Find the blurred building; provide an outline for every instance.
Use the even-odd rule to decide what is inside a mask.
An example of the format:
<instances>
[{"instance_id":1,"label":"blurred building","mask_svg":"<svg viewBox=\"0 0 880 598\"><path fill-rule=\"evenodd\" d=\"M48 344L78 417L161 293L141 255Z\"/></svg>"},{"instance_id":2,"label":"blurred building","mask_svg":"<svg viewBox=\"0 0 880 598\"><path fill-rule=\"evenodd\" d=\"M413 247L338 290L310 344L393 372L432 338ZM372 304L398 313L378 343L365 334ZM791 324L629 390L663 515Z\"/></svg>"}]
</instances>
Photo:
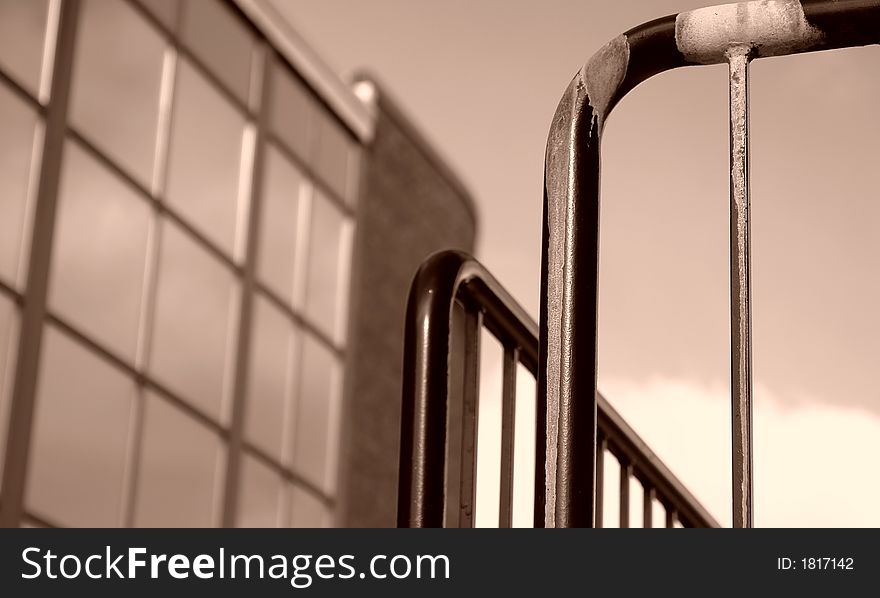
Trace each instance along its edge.
<instances>
[{"instance_id":1,"label":"blurred building","mask_svg":"<svg viewBox=\"0 0 880 598\"><path fill-rule=\"evenodd\" d=\"M472 249L476 225L469 195L376 83L364 77L349 87L334 77L266 0L0 0L0 524L7 526L247 526L394 525L403 313L409 281L422 259L438 248Z\"/></svg>"}]
</instances>

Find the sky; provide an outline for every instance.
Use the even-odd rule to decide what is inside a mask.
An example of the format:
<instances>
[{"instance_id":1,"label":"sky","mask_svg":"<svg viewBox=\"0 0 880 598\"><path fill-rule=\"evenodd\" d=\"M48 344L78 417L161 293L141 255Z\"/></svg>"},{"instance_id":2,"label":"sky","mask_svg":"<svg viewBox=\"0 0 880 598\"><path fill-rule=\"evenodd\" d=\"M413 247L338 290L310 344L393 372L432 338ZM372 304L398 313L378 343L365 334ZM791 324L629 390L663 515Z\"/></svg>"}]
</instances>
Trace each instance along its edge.
<instances>
[{"instance_id":1,"label":"sky","mask_svg":"<svg viewBox=\"0 0 880 598\"><path fill-rule=\"evenodd\" d=\"M880 487L871 472L880 449L880 392L875 382L880 356L880 281L873 266L880 255L880 168L880 121L874 116L880 95L879 47L873 47L755 61L751 68L752 271L755 407L756 521L760 525L880 525L880 517L867 501ZM722 522L729 521L729 307L727 73L724 65L683 69L656 76L628 94L608 120L603 141L599 339L599 389ZM643 21L708 4L691 0L563 0L509 2L502 0L370 0L273 0L306 39L342 78L362 68L373 71L474 193L480 221L477 256L536 318L538 311L543 156L550 120L565 87L579 67L608 40ZM489 363L487 385L497 378L498 364ZM482 455L493 456L493 440L486 441Z\"/></svg>"}]
</instances>

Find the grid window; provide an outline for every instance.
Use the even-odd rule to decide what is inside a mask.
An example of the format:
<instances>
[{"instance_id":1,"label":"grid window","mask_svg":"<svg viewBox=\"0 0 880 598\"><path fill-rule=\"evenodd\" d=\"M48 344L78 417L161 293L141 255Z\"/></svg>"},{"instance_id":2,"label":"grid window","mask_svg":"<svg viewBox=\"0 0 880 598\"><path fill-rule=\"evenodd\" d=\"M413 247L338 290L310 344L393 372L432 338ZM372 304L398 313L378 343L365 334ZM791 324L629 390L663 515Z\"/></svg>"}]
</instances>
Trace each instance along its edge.
<instances>
[{"instance_id":1,"label":"grid window","mask_svg":"<svg viewBox=\"0 0 880 598\"><path fill-rule=\"evenodd\" d=\"M151 209L146 201L74 143L68 142L65 152L50 283L49 302L51 309L129 360L134 361L137 344Z\"/></svg>"},{"instance_id":2,"label":"grid window","mask_svg":"<svg viewBox=\"0 0 880 598\"><path fill-rule=\"evenodd\" d=\"M19 324L19 313L15 305L6 295L0 294L0 480L2 480L9 411L10 405L9 397L11 392L17 335Z\"/></svg>"},{"instance_id":3,"label":"grid window","mask_svg":"<svg viewBox=\"0 0 880 598\"><path fill-rule=\"evenodd\" d=\"M211 417L218 419L224 414L224 397L230 350L234 343L231 333L234 310L237 305L238 285L234 274L174 224L165 219L162 226L154 332L151 356L151 370L161 380Z\"/></svg>"},{"instance_id":4,"label":"grid window","mask_svg":"<svg viewBox=\"0 0 880 598\"><path fill-rule=\"evenodd\" d=\"M347 198L350 165L352 161L353 143L350 137L331 116L323 115L315 151L314 164L316 172L340 198Z\"/></svg>"},{"instance_id":5,"label":"grid window","mask_svg":"<svg viewBox=\"0 0 880 598\"><path fill-rule=\"evenodd\" d=\"M235 251L239 226L239 185L245 124L245 118L216 88L187 61L183 60L179 63L173 113L168 180L168 202L195 227L226 253L232 255Z\"/></svg>"},{"instance_id":6,"label":"grid window","mask_svg":"<svg viewBox=\"0 0 880 598\"><path fill-rule=\"evenodd\" d=\"M35 164L34 156L37 151L41 127L39 119L35 112L5 86L0 83L0 160L0 277L9 285L18 287L19 271L27 224L27 212L30 198L35 192L38 164Z\"/></svg>"},{"instance_id":7,"label":"grid window","mask_svg":"<svg viewBox=\"0 0 880 598\"><path fill-rule=\"evenodd\" d=\"M347 275L350 245L350 222L321 192L315 192L311 208L311 225L309 234L308 273L306 287L306 316L335 341L340 339L343 325L340 316L343 305L344 294L347 289L343 282L343 277Z\"/></svg>"},{"instance_id":8,"label":"grid window","mask_svg":"<svg viewBox=\"0 0 880 598\"><path fill-rule=\"evenodd\" d=\"M12 77L33 96L38 98L40 93L44 51L50 0L0 0L0 68Z\"/></svg>"},{"instance_id":9,"label":"grid window","mask_svg":"<svg viewBox=\"0 0 880 598\"><path fill-rule=\"evenodd\" d=\"M279 310L266 299L259 295L255 297L246 411L245 435L250 442L280 462L284 453L285 438L290 436L289 432L291 416L290 399L293 380L295 337L293 325L286 315Z\"/></svg>"},{"instance_id":10,"label":"grid window","mask_svg":"<svg viewBox=\"0 0 880 598\"><path fill-rule=\"evenodd\" d=\"M42 348L39 360L24 509L36 520L66 526L213 526L221 523L230 433L242 426L241 465L235 525L321 527L332 523L329 504L336 485L345 298L354 219L342 204L351 193L357 144L314 94L228 0L78 0L75 10L63 0L0 0L0 452L5 446L21 304L45 299L23 295L32 229L38 248L48 242L46 227L33 225L44 138L43 105L47 104L57 28L73 34L68 104L54 217ZM256 143L265 144L259 169L262 208L255 243L246 244ZM251 293L253 316L246 353L238 339L243 293ZM238 387L234 375L243 364L247 385ZM268 132L259 136L256 122L266 119ZM260 97L265 75L272 93ZM244 403L232 410L233 398Z\"/></svg>"},{"instance_id":11,"label":"grid window","mask_svg":"<svg viewBox=\"0 0 880 598\"><path fill-rule=\"evenodd\" d=\"M335 458L338 421L339 364L335 356L311 336L304 338L301 372L301 382L296 417L295 454L294 464L297 471L318 488L332 493L335 482Z\"/></svg>"},{"instance_id":12,"label":"grid window","mask_svg":"<svg viewBox=\"0 0 880 598\"><path fill-rule=\"evenodd\" d=\"M305 490L295 485L290 485L291 499L291 527L296 528L319 528L328 527L331 523L327 507L319 500L314 496Z\"/></svg>"},{"instance_id":13,"label":"grid window","mask_svg":"<svg viewBox=\"0 0 880 598\"><path fill-rule=\"evenodd\" d=\"M297 243L300 239L298 233L299 215L304 207L305 196L310 190L298 169L276 148L270 144L265 152L263 198L260 229L258 276L271 290L285 301L290 302L293 298L295 274L295 258Z\"/></svg>"},{"instance_id":14,"label":"grid window","mask_svg":"<svg viewBox=\"0 0 880 598\"><path fill-rule=\"evenodd\" d=\"M182 34L184 41L193 52L243 103L247 102L250 83L252 62L255 51L255 39L251 32L247 30L242 21L233 14L229 6L216 0L184 1L184 8Z\"/></svg>"},{"instance_id":15,"label":"grid window","mask_svg":"<svg viewBox=\"0 0 880 598\"><path fill-rule=\"evenodd\" d=\"M159 116L161 85L166 44L158 32L128 3L88 0L83 3L74 66L74 75L70 111L71 124L104 151L145 186L149 187L152 183Z\"/></svg>"},{"instance_id":16,"label":"grid window","mask_svg":"<svg viewBox=\"0 0 880 598\"><path fill-rule=\"evenodd\" d=\"M259 528L271 528L278 527L280 514L283 481L280 475L252 456L245 454L242 460L243 469L238 518L238 527Z\"/></svg>"},{"instance_id":17,"label":"grid window","mask_svg":"<svg viewBox=\"0 0 880 598\"><path fill-rule=\"evenodd\" d=\"M56 329L48 326L45 333L31 450L31 464L26 501L30 509L49 520L66 526L91 527L120 525L122 520L125 467L133 402L136 390L133 381L101 358Z\"/></svg>"},{"instance_id":18,"label":"grid window","mask_svg":"<svg viewBox=\"0 0 880 598\"><path fill-rule=\"evenodd\" d=\"M223 450L220 439L216 433L158 395L147 392L136 506L136 525L140 527L212 527L217 521Z\"/></svg>"},{"instance_id":19,"label":"grid window","mask_svg":"<svg viewBox=\"0 0 880 598\"><path fill-rule=\"evenodd\" d=\"M276 65L273 75L272 95L269 108L269 117L272 130L284 144L305 162L310 158L316 131L315 125L318 114L315 101L297 78L282 65Z\"/></svg>"}]
</instances>

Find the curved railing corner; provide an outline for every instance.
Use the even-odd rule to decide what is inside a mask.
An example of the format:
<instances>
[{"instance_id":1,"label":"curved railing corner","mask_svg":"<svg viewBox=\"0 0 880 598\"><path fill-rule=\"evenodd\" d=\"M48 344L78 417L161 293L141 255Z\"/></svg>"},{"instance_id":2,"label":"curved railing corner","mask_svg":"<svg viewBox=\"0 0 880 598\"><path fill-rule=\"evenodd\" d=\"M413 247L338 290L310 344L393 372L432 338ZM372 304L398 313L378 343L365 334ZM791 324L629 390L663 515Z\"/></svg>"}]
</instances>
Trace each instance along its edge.
<instances>
[{"instance_id":1,"label":"curved railing corner","mask_svg":"<svg viewBox=\"0 0 880 598\"><path fill-rule=\"evenodd\" d=\"M511 527L513 512L513 451L517 394L516 369L521 364L534 377L538 371L538 326L484 267L465 253L455 251L442 251L428 258L419 269L411 285L406 320L398 517L399 527L473 527L476 497L475 471L481 328L485 327L503 347L499 527ZM628 526L630 480L638 480L643 488L643 525L651 528L654 500L660 501L666 511L666 528L678 523L685 527L718 527L717 522L684 487L601 395L597 397L601 457L608 450L621 464L619 507L622 526ZM535 422L534 527L544 527L546 406L536 396ZM602 467L598 467L600 488L603 483Z\"/></svg>"}]
</instances>

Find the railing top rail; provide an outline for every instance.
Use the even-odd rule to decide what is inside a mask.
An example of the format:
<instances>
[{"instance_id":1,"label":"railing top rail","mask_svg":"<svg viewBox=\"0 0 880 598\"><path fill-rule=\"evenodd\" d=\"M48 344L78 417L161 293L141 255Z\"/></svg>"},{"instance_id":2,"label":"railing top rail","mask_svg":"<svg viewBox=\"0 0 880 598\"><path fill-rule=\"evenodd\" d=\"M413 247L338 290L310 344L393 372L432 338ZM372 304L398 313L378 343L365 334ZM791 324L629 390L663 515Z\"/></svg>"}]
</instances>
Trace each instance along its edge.
<instances>
[{"instance_id":1,"label":"railing top rail","mask_svg":"<svg viewBox=\"0 0 880 598\"><path fill-rule=\"evenodd\" d=\"M553 129L558 129L558 124L569 124L557 132L572 133L574 122L584 115L591 121L601 125L618 101L638 85L654 75L679 67L726 63L726 52L733 46L750 47L752 59L880 43L880 0L754 0L706 7L662 17L637 26L608 42L587 61L571 82L558 108L570 117L557 124L559 111Z\"/></svg>"}]
</instances>

